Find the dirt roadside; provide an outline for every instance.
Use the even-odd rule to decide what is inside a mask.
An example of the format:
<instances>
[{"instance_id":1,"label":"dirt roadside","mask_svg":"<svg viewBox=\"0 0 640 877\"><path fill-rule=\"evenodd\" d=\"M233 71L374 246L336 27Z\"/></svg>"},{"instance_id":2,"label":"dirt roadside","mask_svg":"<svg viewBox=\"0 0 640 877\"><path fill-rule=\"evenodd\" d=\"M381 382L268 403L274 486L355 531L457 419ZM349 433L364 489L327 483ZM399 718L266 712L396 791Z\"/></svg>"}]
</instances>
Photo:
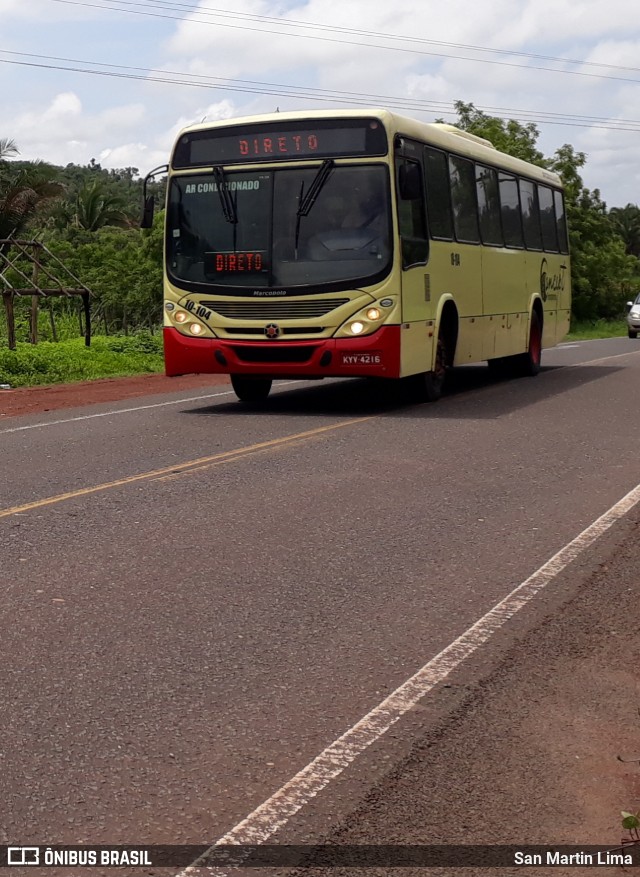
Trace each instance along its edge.
<instances>
[{"instance_id":1,"label":"dirt roadside","mask_svg":"<svg viewBox=\"0 0 640 877\"><path fill-rule=\"evenodd\" d=\"M556 595L553 587L507 631L497 634L485 667L470 674L463 666L432 694L440 714L435 719L427 701L401 735L411 739L409 754L393 764L350 814L335 821L330 832L312 842L353 845L516 845L520 847L573 845L618 847L622 840L621 811L640 809L640 709L638 607L640 511L638 507L561 574ZM482 877L520 873L521 867L368 868L366 877L414 877ZM592 869L577 862L571 867L524 867L528 877L549 874L572 877ZM353 877L353 868L312 868L294 872L296 877ZM634 867L599 866L603 874L620 875L639 873L640 849L634 848ZM290 826L286 843L303 842L308 822ZM369 773L389 754L387 742L370 756ZM330 790L326 809L340 810L340 788Z\"/></svg>"},{"instance_id":2,"label":"dirt roadside","mask_svg":"<svg viewBox=\"0 0 640 877\"><path fill-rule=\"evenodd\" d=\"M151 395L179 392L186 390L199 390L223 385L229 387L230 381L228 375L191 375L175 377L168 377L163 374L151 374L128 377L107 378L83 382L0 390L0 418L31 414L107 402L114 402Z\"/></svg>"}]
</instances>

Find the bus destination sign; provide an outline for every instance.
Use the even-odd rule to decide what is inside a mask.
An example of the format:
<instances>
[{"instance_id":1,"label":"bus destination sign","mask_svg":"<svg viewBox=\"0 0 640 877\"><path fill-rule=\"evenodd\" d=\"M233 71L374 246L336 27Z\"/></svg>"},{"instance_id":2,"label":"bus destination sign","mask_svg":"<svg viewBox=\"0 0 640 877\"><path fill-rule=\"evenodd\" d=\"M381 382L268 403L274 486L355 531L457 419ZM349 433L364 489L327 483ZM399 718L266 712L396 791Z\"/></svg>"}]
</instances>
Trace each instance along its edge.
<instances>
[{"instance_id":1,"label":"bus destination sign","mask_svg":"<svg viewBox=\"0 0 640 877\"><path fill-rule=\"evenodd\" d=\"M179 139L174 154L172 164L175 169L240 163L284 161L299 159L385 155L388 149L385 129L381 122L375 119L347 119L343 120L315 120L312 126L302 123L263 123L252 126L239 126L224 128L215 128L187 133Z\"/></svg>"},{"instance_id":2,"label":"bus destination sign","mask_svg":"<svg viewBox=\"0 0 640 877\"><path fill-rule=\"evenodd\" d=\"M263 251L255 251L227 252L206 252L205 257L205 274L209 277L227 274L238 274L259 273L267 269Z\"/></svg>"}]
</instances>

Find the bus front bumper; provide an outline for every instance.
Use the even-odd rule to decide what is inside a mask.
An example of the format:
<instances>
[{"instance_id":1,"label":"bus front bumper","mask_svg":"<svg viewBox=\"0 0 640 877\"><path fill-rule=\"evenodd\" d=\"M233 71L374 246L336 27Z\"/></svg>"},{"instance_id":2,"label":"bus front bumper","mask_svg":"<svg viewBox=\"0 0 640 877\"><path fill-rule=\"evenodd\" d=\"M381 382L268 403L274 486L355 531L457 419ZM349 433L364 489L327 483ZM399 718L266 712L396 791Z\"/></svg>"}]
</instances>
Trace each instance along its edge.
<instances>
[{"instance_id":1,"label":"bus front bumper","mask_svg":"<svg viewBox=\"0 0 640 877\"><path fill-rule=\"evenodd\" d=\"M384 326L374 333L363 337L322 339L314 341L232 341L225 339L207 339L186 337L171 327L164 327L165 370L168 376L197 373L258 375L271 378L376 377L398 378L400 374L400 326Z\"/></svg>"}]
</instances>

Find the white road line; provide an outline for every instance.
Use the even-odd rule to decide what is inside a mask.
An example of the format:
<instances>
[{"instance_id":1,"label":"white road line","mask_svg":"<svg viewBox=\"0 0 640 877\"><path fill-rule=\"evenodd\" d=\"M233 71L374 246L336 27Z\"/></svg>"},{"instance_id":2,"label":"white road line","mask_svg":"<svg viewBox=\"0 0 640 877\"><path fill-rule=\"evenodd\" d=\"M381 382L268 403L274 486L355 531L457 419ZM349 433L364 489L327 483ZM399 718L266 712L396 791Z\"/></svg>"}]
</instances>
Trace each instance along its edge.
<instances>
[{"instance_id":1,"label":"white road line","mask_svg":"<svg viewBox=\"0 0 640 877\"><path fill-rule=\"evenodd\" d=\"M622 358L628 356L638 355L640 352L640 348L635 350L631 350L621 354L611 355L579 363L568 367L581 367L606 362L612 359Z\"/></svg>"},{"instance_id":2,"label":"white road line","mask_svg":"<svg viewBox=\"0 0 640 877\"><path fill-rule=\"evenodd\" d=\"M265 843L303 807L321 792L370 746L378 740L432 689L472 655L509 621L573 561L640 501L640 484L632 490L552 557L441 652L324 750L312 761L270 797L209 848L208 853L223 845L253 845ZM178 873L177 877L186 877L199 869L195 863ZM211 875L227 875L226 869L207 868Z\"/></svg>"},{"instance_id":3,"label":"white road line","mask_svg":"<svg viewBox=\"0 0 640 877\"><path fill-rule=\"evenodd\" d=\"M43 422L35 424L0 430L0 435L10 433L40 428L96 418L105 417L174 405L195 401L203 400L228 395L232 395L234 391L224 391L224 392L193 397L184 398L177 400L168 401L123 409L115 409L105 412L97 413L69 418Z\"/></svg>"},{"instance_id":4,"label":"white road line","mask_svg":"<svg viewBox=\"0 0 640 877\"><path fill-rule=\"evenodd\" d=\"M185 398L123 409L114 409L104 412L45 422L0 430L0 435L41 428L73 422L134 412L203 400L230 395L234 395L234 391L230 390L217 393ZM286 381L285 386L274 387L274 391L299 383L304 382L299 380Z\"/></svg>"}]
</instances>

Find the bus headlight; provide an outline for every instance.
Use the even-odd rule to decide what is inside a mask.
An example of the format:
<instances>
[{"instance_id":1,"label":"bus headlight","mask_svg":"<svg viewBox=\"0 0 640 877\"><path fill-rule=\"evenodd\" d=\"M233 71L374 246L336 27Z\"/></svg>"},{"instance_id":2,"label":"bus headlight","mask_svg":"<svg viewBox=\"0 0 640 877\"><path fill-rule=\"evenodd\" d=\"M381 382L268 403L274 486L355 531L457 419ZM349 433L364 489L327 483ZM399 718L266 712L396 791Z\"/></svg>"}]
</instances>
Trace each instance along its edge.
<instances>
[{"instance_id":1,"label":"bus headlight","mask_svg":"<svg viewBox=\"0 0 640 877\"><path fill-rule=\"evenodd\" d=\"M388 297L365 305L347 318L343 324L336 330L335 337L340 338L350 338L369 335L379 330L385 322L389 322L393 316L400 317L399 313L396 314L397 297Z\"/></svg>"},{"instance_id":2,"label":"bus headlight","mask_svg":"<svg viewBox=\"0 0 640 877\"><path fill-rule=\"evenodd\" d=\"M178 323L183 323L187 321L190 315L185 311L178 309L173 316L174 321Z\"/></svg>"},{"instance_id":3,"label":"bus headlight","mask_svg":"<svg viewBox=\"0 0 640 877\"><path fill-rule=\"evenodd\" d=\"M201 324L197 323L191 323L189 327L189 331L194 335L199 335L204 332L204 328Z\"/></svg>"}]
</instances>

